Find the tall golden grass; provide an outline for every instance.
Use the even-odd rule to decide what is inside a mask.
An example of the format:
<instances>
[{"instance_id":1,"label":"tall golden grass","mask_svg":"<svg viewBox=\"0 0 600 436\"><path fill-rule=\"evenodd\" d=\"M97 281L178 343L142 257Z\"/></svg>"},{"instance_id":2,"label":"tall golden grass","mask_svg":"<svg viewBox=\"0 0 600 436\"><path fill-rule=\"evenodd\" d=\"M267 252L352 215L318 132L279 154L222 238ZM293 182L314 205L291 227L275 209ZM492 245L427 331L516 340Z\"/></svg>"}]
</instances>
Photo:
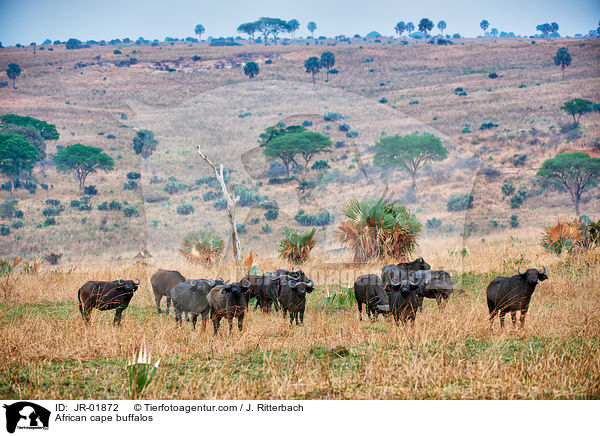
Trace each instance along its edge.
<instances>
[{"instance_id":1,"label":"tall golden grass","mask_svg":"<svg viewBox=\"0 0 600 436\"><path fill-rule=\"evenodd\" d=\"M379 271L383 263L353 264L348 259L310 260L302 269L316 282L317 289L308 298L304 327L293 327L277 313L265 314L250 309L241 332L212 334L211 329L192 331L188 324L177 330L173 318L156 314L148 278L157 267L178 269L187 277L209 277L240 278L242 267L228 262L208 267L179 262L82 264L75 271L44 269L35 275L20 274L17 289L11 298L0 305L0 397L9 398L127 398L126 361L142 345L162 362L155 379L143 396L147 398L202 399L313 399L400 399L429 398L552 399L596 398L600 397L600 253L598 249L574 255L550 255L532 240L500 239L470 241L468 256L445 248L444 241L423 243L419 252L433 267L451 270L456 285L467 290L466 296L452 296L443 312L428 302L413 326L395 326L393 322L381 318L376 322L359 321L356 307L329 307L325 302L327 290L345 288L361 273ZM489 328L484 288L494 275L513 275L517 268L545 266L550 279L539 284L534 294L525 330ZM88 279L116 279L122 277L143 279L119 329L112 326L112 313L94 312L91 327L86 329L76 308L76 289ZM274 270L283 265L276 257L255 256L254 263L264 270ZM340 358L330 351L342 345L350 353ZM460 271L471 273L461 281Z\"/></svg>"}]
</instances>

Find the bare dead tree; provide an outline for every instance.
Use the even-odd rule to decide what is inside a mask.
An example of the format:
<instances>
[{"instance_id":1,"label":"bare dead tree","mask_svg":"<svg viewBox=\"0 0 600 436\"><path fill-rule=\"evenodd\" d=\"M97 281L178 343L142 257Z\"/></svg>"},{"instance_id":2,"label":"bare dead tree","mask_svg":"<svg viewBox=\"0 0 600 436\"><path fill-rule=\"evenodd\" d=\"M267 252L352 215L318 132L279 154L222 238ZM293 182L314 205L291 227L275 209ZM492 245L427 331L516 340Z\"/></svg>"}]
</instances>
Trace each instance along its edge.
<instances>
[{"instance_id":1,"label":"bare dead tree","mask_svg":"<svg viewBox=\"0 0 600 436\"><path fill-rule=\"evenodd\" d=\"M235 192L233 199L227 189L224 179L224 169L223 164L220 164L218 171L217 168L211 161L201 150L200 145L198 145L197 148L198 153L205 162L211 166L220 185L227 203L227 208L226 212L231 226L231 230L233 245L233 254L237 264L242 263L242 258L240 244L237 232L237 226L234 213L235 209L235 205L240 198L235 197Z\"/></svg>"}]
</instances>

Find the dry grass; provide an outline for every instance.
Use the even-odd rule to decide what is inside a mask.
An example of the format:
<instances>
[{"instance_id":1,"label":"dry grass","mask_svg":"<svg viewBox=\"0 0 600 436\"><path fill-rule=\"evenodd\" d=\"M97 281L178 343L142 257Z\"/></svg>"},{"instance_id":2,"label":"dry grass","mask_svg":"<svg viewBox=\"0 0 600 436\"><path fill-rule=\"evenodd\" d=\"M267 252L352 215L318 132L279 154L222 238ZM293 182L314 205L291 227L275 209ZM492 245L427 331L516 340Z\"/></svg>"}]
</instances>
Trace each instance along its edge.
<instances>
[{"instance_id":1,"label":"dry grass","mask_svg":"<svg viewBox=\"0 0 600 436\"><path fill-rule=\"evenodd\" d=\"M466 257L442 249L447 241L429 241L426 250L438 249L425 259L435 267L451 269L455 282L467 291L466 295L452 297L444 312L428 302L413 326L398 326L383 318L374 323L359 322L355 306L328 306L325 301L326 290L341 290L360 273L380 271L382 264L354 265L339 258L327 263L310 261L303 268L318 286L309 297L304 327L292 327L276 313L267 315L251 310L246 318L243 332L233 334L192 331L188 323L177 331L173 318L156 314L147 277L158 267L178 268L186 277L240 277L242 273L229 263L206 268L185 264L83 265L71 272L44 270L35 275L20 275L17 292L0 306L0 396L7 398L122 398L126 397L126 361L142 343L162 362L157 378L146 394L146 398L207 399L342 399L477 398L512 399L600 398L600 252L596 250L575 256L559 257L545 253L532 241L498 239L472 244ZM484 289L495 274L513 274L517 267L533 267L544 264L550 278L536 288L525 330L489 328ZM112 313L94 313L91 328L85 329L76 305L76 290L84 281L94 278L111 280L120 277L140 277L143 283L126 312L121 329L112 327ZM282 266L276 258L259 257L254 261L265 271ZM331 350L342 345L350 354L338 358Z\"/></svg>"}]
</instances>

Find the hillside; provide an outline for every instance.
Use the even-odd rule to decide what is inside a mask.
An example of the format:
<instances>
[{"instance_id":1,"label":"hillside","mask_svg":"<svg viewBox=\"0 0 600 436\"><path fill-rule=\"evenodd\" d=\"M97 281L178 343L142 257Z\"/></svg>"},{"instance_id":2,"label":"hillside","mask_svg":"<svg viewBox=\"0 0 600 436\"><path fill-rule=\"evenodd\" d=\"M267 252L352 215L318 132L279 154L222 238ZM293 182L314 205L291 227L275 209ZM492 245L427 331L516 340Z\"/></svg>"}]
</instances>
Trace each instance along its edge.
<instances>
[{"instance_id":1,"label":"hillside","mask_svg":"<svg viewBox=\"0 0 600 436\"><path fill-rule=\"evenodd\" d=\"M34 168L33 177L40 184L34 194L19 188L14 193L24 226L0 237L0 256L23 254L31 257L62 252L64 261L90 256L132 257L139 251L148 250L153 256L175 254L180 240L191 231L206 230L227 237L226 213L215 208L212 192L219 191L202 179L211 175L208 167L195 153L198 143L211 159L233 170L233 180L248 196L249 202L276 201L280 209L277 220L266 221L264 207L238 207L237 214L247 233L241 235L243 248L273 254L285 226L302 228L294 218L303 209L306 215L332 214L331 224L319 227L320 252L339 249L332 232L341 219L340 208L349 199L382 195L404 201L424 225L423 238L445 237L459 245L466 224L472 237L510 231L510 215L518 214L519 225L537 237L541 225L575 212L567 194L539 184L534 176L543 161L562 151L594 148L600 138L599 113L585 114L578 133L563 128L571 119L559 107L573 96L600 101L600 42L596 40L560 40L538 41L518 40L475 41L447 46L413 43L408 45L264 46L216 47L179 43L156 47L120 46L121 54L114 54L115 46L66 51L62 45L33 54L30 48L0 48L0 65L17 62L23 70L14 91L11 86L0 87L0 112L30 116L56 124L61 139L46 142L47 164ZM269 167L258 145L259 136L267 127L298 125L306 121L307 128L328 135L336 145L333 153L316 157L329 163L328 170L310 170L308 180L316 184L300 192L296 181L273 185L268 179L283 176L280 169ZM399 172L384 172L373 165L373 145L381 136L415 132L431 132L440 137L450 153L447 160L427 166L419 175L417 200L408 198L409 176ZM80 198L75 178L57 172L50 159L59 147L79 143L101 147L117 161L114 172L91 174L85 184L97 186L91 211L76 211L69 203ZM337 72L326 84L324 72L319 73L315 89L303 66L304 60L327 50L335 54ZM132 139L138 129L151 129L160 144L146 166L132 151ZM449 196L473 192L473 208L467 212L447 212ZM559 47L567 46L573 58L564 81L552 58ZM58 199L65 207L55 225L44 226L46 199ZM501 188L505 183L528 192L520 209L512 209ZM138 208L140 217L125 217L122 211L99 211L98 204L114 201ZM585 194L582 213L597 218L600 212L598 190ZM252 81L243 75L243 64L252 60L259 64L260 74ZM138 190L124 190L128 172L141 172ZM178 215L176 207L189 203L195 209L191 215ZM427 229L425 223L435 217L441 221L440 229ZM326 113L340 114L341 120L325 122ZM493 122L499 126L479 131L483 122ZM355 138L339 128L347 123ZM0 191L3 201L11 196L8 191ZM0 223L11 225L15 219L0 219Z\"/></svg>"}]
</instances>

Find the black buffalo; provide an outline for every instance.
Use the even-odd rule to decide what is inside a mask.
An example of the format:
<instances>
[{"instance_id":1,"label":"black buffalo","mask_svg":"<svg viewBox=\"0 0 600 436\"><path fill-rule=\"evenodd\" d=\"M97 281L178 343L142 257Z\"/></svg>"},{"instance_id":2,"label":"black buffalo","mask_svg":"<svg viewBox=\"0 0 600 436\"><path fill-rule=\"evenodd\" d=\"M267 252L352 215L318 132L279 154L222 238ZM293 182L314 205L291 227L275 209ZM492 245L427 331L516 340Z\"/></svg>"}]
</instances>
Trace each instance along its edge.
<instances>
[{"instance_id":1,"label":"black buffalo","mask_svg":"<svg viewBox=\"0 0 600 436\"><path fill-rule=\"evenodd\" d=\"M228 318L229 328L231 334L233 326L232 322L234 317L238 319L238 327L241 332L243 325L243 321L247 304L246 296L249 288L239 282L235 282L230 284L215 286L209 293L207 298L210 309L210 316L213 322L214 329L214 333L217 334L220 322L223 317Z\"/></svg>"},{"instance_id":2,"label":"black buffalo","mask_svg":"<svg viewBox=\"0 0 600 436\"><path fill-rule=\"evenodd\" d=\"M409 280L417 285L417 295L419 299L419 308L422 307L423 298L428 298L435 299L439 307L442 307L454 291L454 286L450 276L446 271L441 270L437 271L425 270L419 270L411 273Z\"/></svg>"},{"instance_id":3,"label":"black buffalo","mask_svg":"<svg viewBox=\"0 0 600 436\"><path fill-rule=\"evenodd\" d=\"M302 324L304 316L306 301L306 294L312 292L314 288L314 282L307 277L301 270L289 275L280 276L278 280L279 284L279 303L282 309L284 320L288 311L290 319L290 326L295 319L297 325Z\"/></svg>"},{"instance_id":4,"label":"black buffalo","mask_svg":"<svg viewBox=\"0 0 600 436\"><path fill-rule=\"evenodd\" d=\"M255 309L259 306L265 314L270 311L271 304L274 304L275 309L279 310L278 302L279 286L279 276L274 273L268 273L268 272L262 275L248 275L241 279L240 282L249 289L247 299L254 298L256 299Z\"/></svg>"},{"instance_id":5,"label":"black buffalo","mask_svg":"<svg viewBox=\"0 0 600 436\"><path fill-rule=\"evenodd\" d=\"M429 270L430 266L421 256L413 261L409 262L389 265L383 267L381 276L382 280L385 284L389 283L393 278L398 280L406 281L413 272L420 270Z\"/></svg>"},{"instance_id":6,"label":"black buffalo","mask_svg":"<svg viewBox=\"0 0 600 436\"><path fill-rule=\"evenodd\" d=\"M182 313L184 312L192 314L192 328L195 329L198 315L202 315L203 329L205 329L209 313L209 305L207 299L209 292L216 286L225 284L222 280L190 279L175 285L170 291L175 313L176 326L180 326L182 322Z\"/></svg>"},{"instance_id":7,"label":"black buffalo","mask_svg":"<svg viewBox=\"0 0 600 436\"><path fill-rule=\"evenodd\" d=\"M177 271L160 269L151 276L151 283L158 313L161 313L160 303L163 296L166 297L166 313L168 316L171 303L171 297L170 290L179 283L185 281L185 278Z\"/></svg>"},{"instance_id":8,"label":"black buffalo","mask_svg":"<svg viewBox=\"0 0 600 436\"><path fill-rule=\"evenodd\" d=\"M405 323L410 320L410 321L414 322L419 308L419 298L417 294L418 284L414 279L402 280L392 278L390 283L385 284L385 289L389 297L389 307L397 325L401 321Z\"/></svg>"},{"instance_id":9,"label":"black buffalo","mask_svg":"<svg viewBox=\"0 0 600 436\"><path fill-rule=\"evenodd\" d=\"M362 320L362 309L363 303L366 307L366 312L369 318L375 317L376 318L379 313L388 313L390 310L388 296L384 289L384 285L380 277L375 274L361 275L357 278L354 284L354 292L358 306L359 315L359 319Z\"/></svg>"},{"instance_id":10,"label":"black buffalo","mask_svg":"<svg viewBox=\"0 0 600 436\"><path fill-rule=\"evenodd\" d=\"M539 281L545 280L549 277L545 274L546 270L545 267L541 273L536 269L529 269L522 274L518 268L518 274L511 277L497 277L487 286L487 301L489 312L490 325L492 325L494 317L499 313L500 324L503 328L505 315L510 311L513 325L516 325L516 312L520 310L520 318L521 328L524 328L526 314L527 314L531 297Z\"/></svg>"},{"instance_id":11,"label":"black buffalo","mask_svg":"<svg viewBox=\"0 0 600 436\"><path fill-rule=\"evenodd\" d=\"M115 309L114 324L120 325L122 312L127 308L131 299L138 288L140 281L124 280L120 279L115 281L89 281L82 286L78 291L79 309L85 323L89 325L92 308L96 308L102 311Z\"/></svg>"}]
</instances>

